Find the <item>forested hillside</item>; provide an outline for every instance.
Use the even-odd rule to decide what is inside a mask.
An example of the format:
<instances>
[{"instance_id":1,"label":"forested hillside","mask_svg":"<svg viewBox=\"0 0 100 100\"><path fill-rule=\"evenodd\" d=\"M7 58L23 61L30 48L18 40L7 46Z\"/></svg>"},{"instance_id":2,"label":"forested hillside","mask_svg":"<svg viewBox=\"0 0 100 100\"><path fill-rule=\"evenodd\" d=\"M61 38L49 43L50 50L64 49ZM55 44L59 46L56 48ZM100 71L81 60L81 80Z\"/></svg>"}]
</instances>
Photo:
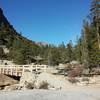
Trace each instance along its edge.
<instances>
[{"instance_id":1,"label":"forested hillside","mask_svg":"<svg viewBox=\"0 0 100 100\"><path fill-rule=\"evenodd\" d=\"M71 40L70 43L66 45L62 42L58 47L51 44L48 44L44 45L43 43L39 43L39 44L29 40L21 35L20 33L16 32L17 31L13 28L12 24L11 26L7 19L4 15L2 9L0 9L0 46L1 44L0 51L0 58L2 59L13 60L14 63L19 64L26 64L31 63L35 60L33 59L38 56L39 57L43 59L41 63L43 64L58 65L60 63L65 63L66 61L70 61L74 60L73 49ZM5 54L4 50L3 49L4 46L9 49L9 53Z\"/></svg>"},{"instance_id":2,"label":"forested hillside","mask_svg":"<svg viewBox=\"0 0 100 100\"><path fill-rule=\"evenodd\" d=\"M33 56L37 56L39 54L39 50L41 47L39 45L32 41L27 39L27 38L24 37L14 29L12 25L8 22L7 18L4 16L3 11L4 10L0 9L0 58L3 59L13 60L14 62L19 64L23 64L27 63L28 61L26 62L26 60L28 60L31 58L28 56L32 55ZM9 49L9 53L7 54L4 53L3 48L5 46Z\"/></svg>"}]
</instances>

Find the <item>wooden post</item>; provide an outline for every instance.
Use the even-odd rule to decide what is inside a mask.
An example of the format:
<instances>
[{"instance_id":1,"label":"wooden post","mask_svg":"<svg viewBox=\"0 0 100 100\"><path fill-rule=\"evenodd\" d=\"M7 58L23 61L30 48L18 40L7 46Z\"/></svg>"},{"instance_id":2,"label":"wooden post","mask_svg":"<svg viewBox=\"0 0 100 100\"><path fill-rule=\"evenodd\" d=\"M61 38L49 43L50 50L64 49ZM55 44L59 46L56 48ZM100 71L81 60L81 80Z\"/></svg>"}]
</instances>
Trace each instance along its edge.
<instances>
[{"instance_id":1,"label":"wooden post","mask_svg":"<svg viewBox=\"0 0 100 100\"><path fill-rule=\"evenodd\" d=\"M12 67L11 69L10 67L11 72L10 75L12 75L13 71Z\"/></svg>"},{"instance_id":2,"label":"wooden post","mask_svg":"<svg viewBox=\"0 0 100 100\"><path fill-rule=\"evenodd\" d=\"M23 67L22 74L21 76L23 76L25 69L24 65Z\"/></svg>"},{"instance_id":3,"label":"wooden post","mask_svg":"<svg viewBox=\"0 0 100 100\"><path fill-rule=\"evenodd\" d=\"M17 67L19 66L15 66L16 68L16 77L17 75Z\"/></svg>"},{"instance_id":4,"label":"wooden post","mask_svg":"<svg viewBox=\"0 0 100 100\"><path fill-rule=\"evenodd\" d=\"M33 69L31 65L30 68L31 73L33 73Z\"/></svg>"},{"instance_id":5,"label":"wooden post","mask_svg":"<svg viewBox=\"0 0 100 100\"><path fill-rule=\"evenodd\" d=\"M9 68L7 68L7 74L9 74Z\"/></svg>"},{"instance_id":6,"label":"wooden post","mask_svg":"<svg viewBox=\"0 0 100 100\"><path fill-rule=\"evenodd\" d=\"M1 65L0 67L0 75L1 73Z\"/></svg>"},{"instance_id":7,"label":"wooden post","mask_svg":"<svg viewBox=\"0 0 100 100\"><path fill-rule=\"evenodd\" d=\"M46 72L47 67L48 66L44 65L44 71Z\"/></svg>"},{"instance_id":8,"label":"wooden post","mask_svg":"<svg viewBox=\"0 0 100 100\"><path fill-rule=\"evenodd\" d=\"M4 75L4 67L1 69L3 70L2 72Z\"/></svg>"}]
</instances>

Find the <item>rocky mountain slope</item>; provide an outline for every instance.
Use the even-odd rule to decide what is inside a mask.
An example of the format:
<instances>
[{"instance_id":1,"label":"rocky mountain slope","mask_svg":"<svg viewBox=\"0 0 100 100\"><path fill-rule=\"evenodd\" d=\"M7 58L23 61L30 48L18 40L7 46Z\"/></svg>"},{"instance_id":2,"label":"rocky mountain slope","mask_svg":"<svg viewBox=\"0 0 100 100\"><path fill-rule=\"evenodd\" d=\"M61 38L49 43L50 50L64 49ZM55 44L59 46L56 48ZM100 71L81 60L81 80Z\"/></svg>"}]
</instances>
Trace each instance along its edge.
<instances>
[{"instance_id":1,"label":"rocky mountain slope","mask_svg":"<svg viewBox=\"0 0 100 100\"><path fill-rule=\"evenodd\" d=\"M20 33L16 32L16 31L13 27L9 22L6 17L5 17L2 9L0 7L0 44L3 45L11 41L8 40L15 39L16 39L27 42L28 43L34 44L34 42L29 40L26 38L22 36L21 35ZM5 36L5 37L2 36L6 35ZM7 34L7 38L6 36ZM1 34L1 32L2 32L2 33Z\"/></svg>"},{"instance_id":2,"label":"rocky mountain slope","mask_svg":"<svg viewBox=\"0 0 100 100\"><path fill-rule=\"evenodd\" d=\"M19 34L10 23L4 15L3 11L0 7L0 59L5 59L12 60L16 63L19 64L23 64L30 63L33 57L40 55L41 48L42 46L46 46L47 44L39 42L32 41L22 36L20 32ZM9 51L8 53L5 53L5 49Z\"/></svg>"}]
</instances>

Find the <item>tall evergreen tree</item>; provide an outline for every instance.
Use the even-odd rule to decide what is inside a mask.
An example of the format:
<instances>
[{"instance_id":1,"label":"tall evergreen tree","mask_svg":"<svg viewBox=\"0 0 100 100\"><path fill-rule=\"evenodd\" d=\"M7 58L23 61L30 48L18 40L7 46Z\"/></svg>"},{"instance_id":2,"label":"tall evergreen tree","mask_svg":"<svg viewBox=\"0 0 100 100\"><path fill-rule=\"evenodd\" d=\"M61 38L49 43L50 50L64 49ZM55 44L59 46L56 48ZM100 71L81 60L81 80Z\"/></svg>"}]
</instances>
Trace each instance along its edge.
<instances>
[{"instance_id":1,"label":"tall evergreen tree","mask_svg":"<svg viewBox=\"0 0 100 100\"><path fill-rule=\"evenodd\" d=\"M65 62L67 59L67 54L66 47L63 41L58 47L58 49L60 56L60 61L61 63L65 63Z\"/></svg>"},{"instance_id":2,"label":"tall evergreen tree","mask_svg":"<svg viewBox=\"0 0 100 100\"><path fill-rule=\"evenodd\" d=\"M89 67L89 58L90 60L89 55L89 46L88 48L89 44L89 40L90 42L91 40L89 35L91 35L90 30L89 23L85 21L84 22L82 32L81 38L82 42L82 61L83 63L86 68Z\"/></svg>"},{"instance_id":3,"label":"tall evergreen tree","mask_svg":"<svg viewBox=\"0 0 100 100\"><path fill-rule=\"evenodd\" d=\"M91 13L92 23L93 25L96 29L96 31L98 43L99 51L100 49L100 0L92 0L91 5L91 10L90 8Z\"/></svg>"},{"instance_id":4,"label":"tall evergreen tree","mask_svg":"<svg viewBox=\"0 0 100 100\"><path fill-rule=\"evenodd\" d=\"M78 62L82 63L82 39L80 38L78 39L77 37L77 45L75 45L74 50L74 52L75 60L80 61Z\"/></svg>"},{"instance_id":5,"label":"tall evergreen tree","mask_svg":"<svg viewBox=\"0 0 100 100\"><path fill-rule=\"evenodd\" d=\"M0 47L0 59L2 59L6 56L5 55L4 51L2 47Z\"/></svg>"},{"instance_id":6,"label":"tall evergreen tree","mask_svg":"<svg viewBox=\"0 0 100 100\"><path fill-rule=\"evenodd\" d=\"M72 41L70 41L67 45L67 49L66 47L67 51L67 59L70 63L73 59L73 50Z\"/></svg>"},{"instance_id":7,"label":"tall evergreen tree","mask_svg":"<svg viewBox=\"0 0 100 100\"><path fill-rule=\"evenodd\" d=\"M92 44L92 50L93 48L91 55L91 57L92 61L90 62L94 63L94 64L99 66L100 64L100 0L92 0L91 5L91 9L90 9L92 21L91 23L91 27L92 33L91 31L93 40L92 42L93 46Z\"/></svg>"}]
</instances>

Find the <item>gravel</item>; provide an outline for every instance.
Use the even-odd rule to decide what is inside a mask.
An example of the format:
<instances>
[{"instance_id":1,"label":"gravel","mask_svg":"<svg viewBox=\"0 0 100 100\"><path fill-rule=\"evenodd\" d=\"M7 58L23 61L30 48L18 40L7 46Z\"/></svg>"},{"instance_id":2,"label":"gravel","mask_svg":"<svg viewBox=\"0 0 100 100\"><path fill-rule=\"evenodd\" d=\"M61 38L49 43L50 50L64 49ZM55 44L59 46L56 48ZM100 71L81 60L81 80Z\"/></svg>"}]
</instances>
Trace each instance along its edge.
<instances>
[{"instance_id":1,"label":"gravel","mask_svg":"<svg viewBox=\"0 0 100 100\"><path fill-rule=\"evenodd\" d=\"M32 90L16 91L8 92L4 91L0 91L0 100L100 100L100 89L92 89L94 90L88 89L79 88L77 89L71 89L64 91L65 90L61 91L47 90Z\"/></svg>"}]
</instances>

